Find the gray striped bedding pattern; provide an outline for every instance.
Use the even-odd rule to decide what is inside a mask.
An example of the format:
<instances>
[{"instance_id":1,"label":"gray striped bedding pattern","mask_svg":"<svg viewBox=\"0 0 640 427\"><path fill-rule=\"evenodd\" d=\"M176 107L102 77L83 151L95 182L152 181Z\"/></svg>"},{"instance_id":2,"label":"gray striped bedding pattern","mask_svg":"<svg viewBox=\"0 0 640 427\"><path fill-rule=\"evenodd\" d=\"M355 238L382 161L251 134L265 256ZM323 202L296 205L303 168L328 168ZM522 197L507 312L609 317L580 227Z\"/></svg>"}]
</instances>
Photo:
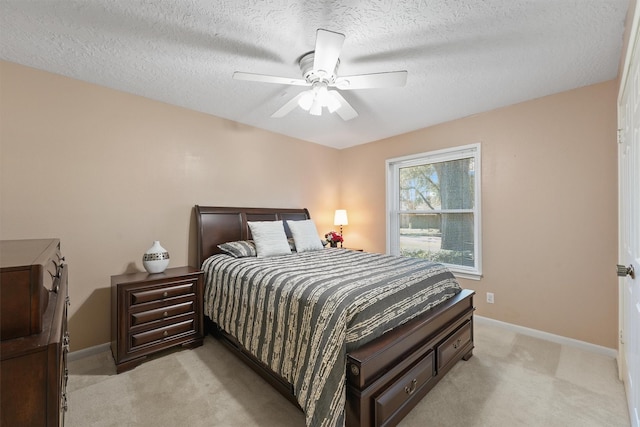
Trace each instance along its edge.
<instances>
[{"instance_id":1,"label":"gray striped bedding pattern","mask_svg":"<svg viewBox=\"0 0 640 427\"><path fill-rule=\"evenodd\" d=\"M316 251L268 258L235 258L221 254L212 256L203 263L205 274L205 314L231 335L260 360L293 384L296 398L305 412L307 427L343 426L344 420L346 353L396 327L458 293L461 289L454 277L444 266L419 259L398 257L339 249L324 249Z\"/></svg>"}]
</instances>

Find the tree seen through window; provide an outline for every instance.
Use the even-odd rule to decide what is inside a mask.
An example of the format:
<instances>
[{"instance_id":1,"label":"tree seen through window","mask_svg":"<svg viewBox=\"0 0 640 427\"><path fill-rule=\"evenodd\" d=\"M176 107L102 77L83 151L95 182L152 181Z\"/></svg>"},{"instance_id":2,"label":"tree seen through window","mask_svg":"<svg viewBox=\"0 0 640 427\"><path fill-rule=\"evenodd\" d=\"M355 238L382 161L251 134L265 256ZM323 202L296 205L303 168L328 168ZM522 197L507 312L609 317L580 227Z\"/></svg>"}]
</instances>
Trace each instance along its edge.
<instances>
[{"instance_id":1,"label":"tree seen through window","mask_svg":"<svg viewBox=\"0 0 640 427\"><path fill-rule=\"evenodd\" d=\"M474 266L474 226L475 176L474 157L448 161L429 163L399 168L399 226L400 232L399 247L401 255L426 258L435 261L464 266Z\"/></svg>"}]
</instances>

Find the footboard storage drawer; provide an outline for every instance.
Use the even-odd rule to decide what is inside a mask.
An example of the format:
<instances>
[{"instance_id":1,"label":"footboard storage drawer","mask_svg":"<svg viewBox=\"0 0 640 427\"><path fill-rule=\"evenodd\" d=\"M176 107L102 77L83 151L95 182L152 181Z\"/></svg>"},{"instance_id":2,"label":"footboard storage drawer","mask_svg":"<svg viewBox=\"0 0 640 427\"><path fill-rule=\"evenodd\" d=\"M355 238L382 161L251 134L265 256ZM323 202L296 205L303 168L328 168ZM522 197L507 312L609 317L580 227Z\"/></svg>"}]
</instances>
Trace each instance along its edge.
<instances>
[{"instance_id":1,"label":"footboard storage drawer","mask_svg":"<svg viewBox=\"0 0 640 427\"><path fill-rule=\"evenodd\" d=\"M417 397L426 393L425 387L434 378L435 370L433 352L431 351L419 362L407 372L395 381L390 384L380 395L374 398L375 404L375 426L383 426L389 424L394 425L397 421L394 416L409 402L414 395Z\"/></svg>"},{"instance_id":2,"label":"footboard storage drawer","mask_svg":"<svg viewBox=\"0 0 640 427\"><path fill-rule=\"evenodd\" d=\"M393 330L393 336L387 335L376 339L347 354L347 401L345 406L347 427L394 426L409 413L460 359L468 360L472 356L473 346L473 291L463 290L460 294L421 316Z\"/></svg>"},{"instance_id":3,"label":"footboard storage drawer","mask_svg":"<svg viewBox=\"0 0 640 427\"><path fill-rule=\"evenodd\" d=\"M198 346L202 344L204 336L203 313L203 272L191 267L170 268L159 274L136 273L112 276L112 350L118 373L134 367L145 359L149 354L178 345Z\"/></svg>"},{"instance_id":4,"label":"footboard storage drawer","mask_svg":"<svg viewBox=\"0 0 640 427\"><path fill-rule=\"evenodd\" d=\"M472 336L472 325L471 320L467 321L448 338L437 346L437 368L438 372L447 370L461 358L461 354L466 353L473 347Z\"/></svg>"}]
</instances>

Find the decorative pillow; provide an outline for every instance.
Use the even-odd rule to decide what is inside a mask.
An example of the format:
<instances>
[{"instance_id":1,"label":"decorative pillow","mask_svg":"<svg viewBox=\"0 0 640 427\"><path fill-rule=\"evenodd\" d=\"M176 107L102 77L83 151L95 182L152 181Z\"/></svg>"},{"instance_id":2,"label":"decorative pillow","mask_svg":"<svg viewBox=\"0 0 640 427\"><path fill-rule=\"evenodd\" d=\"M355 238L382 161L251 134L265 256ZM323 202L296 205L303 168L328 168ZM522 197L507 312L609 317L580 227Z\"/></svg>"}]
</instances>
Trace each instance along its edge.
<instances>
[{"instance_id":1,"label":"decorative pillow","mask_svg":"<svg viewBox=\"0 0 640 427\"><path fill-rule=\"evenodd\" d=\"M257 257L266 257L284 255L288 255L292 253L287 239L282 220L279 221L248 221L248 225L250 229L256 247Z\"/></svg>"},{"instance_id":2,"label":"decorative pillow","mask_svg":"<svg viewBox=\"0 0 640 427\"><path fill-rule=\"evenodd\" d=\"M256 248L253 242L249 241L235 241L218 245L218 248L225 253L232 256L236 258L251 257L256 257L257 253Z\"/></svg>"},{"instance_id":3,"label":"decorative pillow","mask_svg":"<svg viewBox=\"0 0 640 427\"><path fill-rule=\"evenodd\" d=\"M312 219L307 220L293 221L288 220L287 223L294 239L296 250L298 253L319 250L324 248L318 235L316 226Z\"/></svg>"}]
</instances>

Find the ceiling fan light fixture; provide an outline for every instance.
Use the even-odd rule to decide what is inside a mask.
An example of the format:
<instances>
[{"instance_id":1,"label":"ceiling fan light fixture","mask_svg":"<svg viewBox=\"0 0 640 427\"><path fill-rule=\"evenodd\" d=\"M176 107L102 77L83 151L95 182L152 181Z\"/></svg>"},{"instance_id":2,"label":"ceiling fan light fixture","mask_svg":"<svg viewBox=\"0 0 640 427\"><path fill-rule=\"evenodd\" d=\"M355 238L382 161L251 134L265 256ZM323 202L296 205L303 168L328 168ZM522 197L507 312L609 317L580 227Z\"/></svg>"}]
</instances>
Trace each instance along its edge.
<instances>
[{"instance_id":1,"label":"ceiling fan light fixture","mask_svg":"<svg viewBox=\"0 0 640 427\"><path fill-rule=\"evenodd\" d=\"M311 90L309 90L304 92L298 101L298 105L305 111L309 111L313 103L314 99L314 92Z\"/></svg>"},{"instance_id":2,"label":"ceiling fan light fixture","mask_svg":"<svg viewBox=\"0 0 640 427\"><path fill-rule=\"evenodd\" d=\"M327 107L330 113L336 112L342 120L347 121L355 118L359 115L344 97L336 90L329 90L329 88L344 90L398 87L405 86L407 78L407 70L354 75L338 77L338 69L341 61L339 57L345 38L344 34L319 28L316 33L316 41L314 50L303 55L298 62L303 79L298 79L235 71L233 75L233 79L261 82L312 87L311 89L297 94L270 116L278 119L288 114L298 106L312 115L319 116L323 114L323 107Z\"/></svg>"},{"instance_id":3,"label":"ceiling fan light fixture","mask_svg":"<svg viewBox=\"0 0 640 427\"><path fill-rule=\"evenodd\" d=\"M319 116L322 115L322 109L323 105L322 104L319 100L317 96L316 97L313 102L309 111L311 115Z\"/></svg>"},{"instance_id":4,"label":"ceiling fan light fixture","mask_svg":"<svg viewBox=\"0 0 640 427\"><path fill-rule=\"evenodd\" d=\"M327 94L327 84L324 82L319 82L315 84L314 85L314 89L316 92L316 99L322 104L320 105L326 106L328 97Z\"/></svg>"}]
</instances>

